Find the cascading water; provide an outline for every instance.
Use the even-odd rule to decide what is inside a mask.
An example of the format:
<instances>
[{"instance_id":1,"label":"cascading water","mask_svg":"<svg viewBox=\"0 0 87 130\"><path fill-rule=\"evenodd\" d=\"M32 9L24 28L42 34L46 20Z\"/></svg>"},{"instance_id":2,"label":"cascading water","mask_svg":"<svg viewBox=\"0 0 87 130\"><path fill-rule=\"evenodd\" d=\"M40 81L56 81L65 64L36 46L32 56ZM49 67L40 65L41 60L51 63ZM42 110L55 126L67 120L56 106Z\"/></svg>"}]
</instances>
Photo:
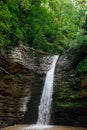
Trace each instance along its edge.
<instances>
[{"instance_id":1,"label":"cascading water","mask_svg":"<svg viewBox=\"0 0 87 130\"><path fill-rule=\"evenodd\" d=\"M53 88L53 84L54 76L55 68L58 57L59 56L55 56L51 57L53 58L53 63L52 61L51 69L47 72L45 82L43 89L42 95L39 108L38 116L37 125L41 125L39 124L44 125L50 124L49 123L50 117L50 113L52 98Z\"/></svg>"},{"instance_id":2,"label":"cascading water","mask_svg":"<svg viewBox=\"0 0 87 130\"><path fill-rule=\"evenodd\" d=\"M49 124L50 116L51 105L52 101L53 87L54 76L56 63L58 58L59 57L55 55L55 56L52 57L53 62L52 63L50 70L47 72L45 82L43 89L42 95L39 107L38 117L37 124L33 125L31 125L24 130L33 130L38 129L36 130L46 129L47 127L47 129L53 126L47 125Z\"/></svg>"}]
</instances>

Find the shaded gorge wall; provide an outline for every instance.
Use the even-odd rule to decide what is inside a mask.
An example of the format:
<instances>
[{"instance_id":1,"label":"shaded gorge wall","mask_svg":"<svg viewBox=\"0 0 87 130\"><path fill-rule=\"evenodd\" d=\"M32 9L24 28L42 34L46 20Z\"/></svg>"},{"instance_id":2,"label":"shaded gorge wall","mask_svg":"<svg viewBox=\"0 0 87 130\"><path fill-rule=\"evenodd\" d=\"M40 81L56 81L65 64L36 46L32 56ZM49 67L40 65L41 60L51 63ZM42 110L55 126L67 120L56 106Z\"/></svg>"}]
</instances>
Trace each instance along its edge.
<instances>
[{"instance_id":1,"label":"shaded gorge wall","mask_svg":"<svg viewBox=\"0 0 87 130\"><path fill-rule=\"evenodd\" d=\"M43 52L37 51L34 50L34 49L26 47L27 46L20 45L20 46L13 49L10 54L6 54L5 51L1 51L0 56L0 127L2 127L10 125L16 123L32 123L36 122L37 118L38 106L42 89L44 82L46 74L46 73L49 69L51 62L51 56L47 56L49 55Z\"/></svg>"},{"instance_id":2,"label":"shaded gorge wall","mask_svg":"<svg viewBox=\"0 0 87 130\"><path fill-rule=\"evenodd\" d=\"M56 69L55 80L55 84L53 98L52 119L53 123L53 124L60 125L65 125L82 126L87 127L87 68L87 46L83 45L81 45L75 48L72 48L68 50L61 56L60 57L57 63Z\"/></svg>"},{"instance_id":3,"label":"shaded gorge wall","mask_svg":"<svg viewBox=\"0 0 87 130\"><path fill-rule=\"evenodd\" d=\"M46 73L49 69L52 61L51 59L51 55L49 55L43 52L34 50L34 49L26 47L27 46L20 45L20 46L13 49L10 54L6 54L3 50L0 53L0 127L2 127L10 125L17 123L34 123L37 121L38 111L38 106L40 102L41 93L42 91L45 79ZM62 125L84 126L87 127L87 71L85 71L79 74L76 74L78 66L86 59L87 59L87 48L83 45L74 49L70 49L63 54L59 58L56 66L55 77L54 89L53 98L53 103L51 113L51 124Z\"/></svg>"}]
</instances>

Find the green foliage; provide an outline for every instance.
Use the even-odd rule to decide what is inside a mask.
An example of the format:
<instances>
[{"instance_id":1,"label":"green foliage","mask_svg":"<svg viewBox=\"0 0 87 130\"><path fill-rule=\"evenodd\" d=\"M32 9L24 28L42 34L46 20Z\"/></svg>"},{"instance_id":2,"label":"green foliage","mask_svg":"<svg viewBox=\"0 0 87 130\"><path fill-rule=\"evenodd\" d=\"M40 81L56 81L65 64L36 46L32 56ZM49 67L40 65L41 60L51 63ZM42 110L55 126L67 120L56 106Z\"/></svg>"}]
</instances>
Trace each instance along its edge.
<instances>
[{"instance_id":1,"label":"green foliage","mask_svg":"<svg viewBox=\"0 0 87 130\"><path fill-rule=\"evenodd\" d=\"M7 0L5 1L1 0L0 3L0 48L6 47L7 49L18 45L21 41L26 45L30 46L36 49L42 50L51 53L61 53L63 52L75 43L77 43L77 40L75 39L79 38L82 32L81 26L82 26L84 18L82 9L78 11L77 10L72 4L70 0L54 0L56 1L52 0L53 1L47 0L42 1L40 0L37 1L33 0L21 0L23 1L15 0Z\"/></svg>"},{"instance_id":2,"label":"green foliage","mask_svg":"<svg viewBox=\"0 0 87 130\"><path fill-rule=\"evenodd\" d=\"M57 112L61 110L75 108L73 107L78 107L87 106L86 100L85 98L87 94L87 81L86 77L87 69L87 46L86 37L84 37L80 44L76 49L76 47L71 50L72 51L71 53L73 57L69 56L72 58L70 63L74 70L73 70L72 74L70 74L66 72L65 73L64 78L61 82L60 87L59 85L55 92L55 95L53 96L57 97L53 99L55 99L54 104L55 108L55 112L56 110ZM70 54L70 49L69 52L68 54ZM78 99L82 98L81 99L81 100Z\"/></svg>"},{"instance_id":3,"label":"green foliage","mask_svg":"<svg viewBox=\"0 0 87 130\"><path fill-rule=\"evenodd\" d=\"M17 73L16 76L18 78L21 80L23 80L23 75L19 73Z\"/></svg>"},{"instance_id":4,"label":"green foliage","mask_svg":"<svg viewBox=\"0 0 87 130\"><path fill-rule=\"evenodd\" d=\"M59 102L58 105L58 107L65 109L68 109L76 107L80 107L82 105L80 103L76 102L64 102L66 103L62 102Z\"/></svg>"},{"instance_id":5,"label":"green foliage","mask_svg":"<svg viewBox=\"0 0 87 130\"><path fill-rule=\"evenodd\" d=\"M69 76L66 81L62 81L61 85L59 86L58 87L58 88L55 93L56 98L55 99L54 104L55 102L54 106L55 104L55 111L60 111L61 109L61 111L65 109L70 109L75 107L86 106L87 106L87 104L84 99L82 100L84 101L80 102L79 98L82 98L83 94L84 96L87 95L87 88L83 89L81 86L80 81L81 83L81 77L76 75L77 74L73 74Z\"/></svg>"},{"instance_id":6,"label":"green foliage","mask_svg":"<svg viewBox=\"0 0 87 130\"><path fill-rule=\"evenodd\" d=\"M77 66L76 71L77 74L87 73L87 59L85 59Z\"/></svg>"},{"instance_id":7,"label":"green foliage","mask_svg":"<svg viewBox=\"0 0 87 130\"><path fill-rule=\"evenodd\" d=\"M85 50L87 50L87 36L83 36L81 42L81 43L84 47ZM86 51L86 53L87 53L87 52Z\"/></svg>"},{"instance_id":8,"label":"green foliage","mask_svg":"<svg viewBox=\"0 0 87 130\"><path fill-rule=\"evenodd\" d=\"M11 74L7 77L10 79L14 79L19 78L17 79L22 80L23 79L23 75L19 73L15 74L14 75L12 74Z\"/></svg>"},{"instance_id":9,"label":"green foliage","mask_svg":"<svg viewBox=\"0 0 87 130\"><path fill-rule=\"evenodd\" d=\"M58 91L59 94L58 99L59 100L71 101L72 100L78 97L78 93L73 89L74 88L70 86L71 84L69 83L72 81L65 81L63 82L62 83L62 84ZM75 84L72 85L73 86Z\"/></svg>"},{"instance_id":10,"label":"green foliage","mask_svg":"<svg viewBox=\"0 0 87 130\"><path fill-rule=\"evenodd\" d=\"M76 89L80 90L80 87L78 87L79 83L80 83L81 79L80 77L76 75L76 71L75 73L69 76L68 81L69 86L73 87L72 88L72 89Z\"/></svg>"},{"instance_id":11,"label":"green foliage","mask_svg":"<svg viewBox=\"0 0 87 130\"><path fill-rule=\"evenodd\" d=\"M24 88L22 86L15 83L13 85L12 83L11 89L18 91L18 92Z\"/></svg>"}]
</instances>

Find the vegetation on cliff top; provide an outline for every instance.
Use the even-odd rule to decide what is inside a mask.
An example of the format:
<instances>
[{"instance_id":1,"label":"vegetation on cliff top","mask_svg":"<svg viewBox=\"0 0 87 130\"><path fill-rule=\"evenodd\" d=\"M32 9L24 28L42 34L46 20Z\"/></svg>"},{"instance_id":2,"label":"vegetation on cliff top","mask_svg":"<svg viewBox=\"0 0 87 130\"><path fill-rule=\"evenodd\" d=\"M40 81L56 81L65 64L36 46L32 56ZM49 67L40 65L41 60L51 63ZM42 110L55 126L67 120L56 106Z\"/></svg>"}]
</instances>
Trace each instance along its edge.
<instances>
[{"instance_id":1,"label":"vegetation on cliff top","mask_svg":"<svg viewBox=\"0 0 87 130\"><path fill-rule=\"evenodd\" d=\"M78 44L78 40L79 38L81 42L81 36L83 32L82 26L85 20L85 9L83 5L84 5L85 0L76 0L78 1L78 5L73 5L71 1L72 0L43 0L45 1L37 0L38 1L32 0L24 0L18 1L20 0L1 0L0 3L0 48L10 48L19 44L22 43L31 47L51 53L61 53L63 52L71 46Z\"/></svg>"}]
</instances>

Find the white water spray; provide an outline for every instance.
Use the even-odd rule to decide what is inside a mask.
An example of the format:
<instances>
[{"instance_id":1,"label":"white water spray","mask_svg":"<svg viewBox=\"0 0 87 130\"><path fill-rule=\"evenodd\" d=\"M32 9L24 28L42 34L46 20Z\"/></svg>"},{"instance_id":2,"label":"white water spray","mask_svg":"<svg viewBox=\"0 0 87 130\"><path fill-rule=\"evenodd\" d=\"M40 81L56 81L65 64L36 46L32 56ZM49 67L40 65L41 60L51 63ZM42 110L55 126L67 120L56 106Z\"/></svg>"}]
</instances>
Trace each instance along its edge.
<instances>
[{"instance_id":1,"label":"white water spray","mask_svg":"<svg viewBox=\"0 0 87 130\"><path fill-rule=\"evenodd\" d=\"M51 69L47 72L45 82L43 89L42 95L39 108L38 116L37 125L42 124L40 125L45 125L49 124L50 116L50 112L52 99L53 89L53 84L54 76L55 68L58 57L59 56L53 56L52 59L53 57L53 62L51 66Z\"/></svg>"}]
</instances>

